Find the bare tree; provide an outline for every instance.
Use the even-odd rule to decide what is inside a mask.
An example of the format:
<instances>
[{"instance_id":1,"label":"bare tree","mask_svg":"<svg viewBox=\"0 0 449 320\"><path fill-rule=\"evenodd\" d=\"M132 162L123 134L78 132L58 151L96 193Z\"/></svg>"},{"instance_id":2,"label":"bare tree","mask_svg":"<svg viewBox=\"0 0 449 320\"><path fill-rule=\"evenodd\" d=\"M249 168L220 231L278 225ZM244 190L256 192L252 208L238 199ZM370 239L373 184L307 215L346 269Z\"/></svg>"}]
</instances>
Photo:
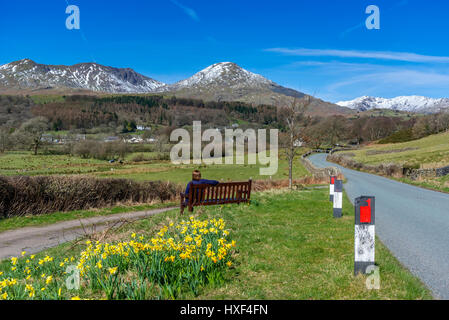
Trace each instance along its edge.
<instances>
[{"instance_id":1,"label":"bare tree","mask_svg":"<svg viewBox=\"0 0 449 320\"><path fill-rule=\"evenodd\" d=\"M284 123L286 133L281 141L282 145L283 145L288 162L289 168L289 188L292 189L293 185L293 161L298 152L298 150L301 145L301 138L302 132L301 121L303 120L305 111L310 105L312 100L310 96L306 96L300 99L294 98L290 104L281 108L280 113L281 119Z\"/></svg>"},{"instance_id":2,"label":"bare tree","mask_svg":"<svg viewBox=\"0 0 449 320\"><path fill-rule=\"evenodd\" d=\"M325 122L321 119L317 120L315 119L311 119L308 124L303 130L302 137L303 135L304 140L307 144L309 146L315 149L320 148L322 144L326 141L327 135L327 126Z\"/></svg>"},{"instance_id":3,"label":"bare tree","mask_svg":"<svg viewBox=\"0 0 449 320\"><path fill-rule=\"evenodd\" d=\"M12 144L12 140L10 132L10 129L5 127L0 127L0 153L2 153L6 151Z\"/></svg>"},{"instance_id":4,"label":"bare tree","mask_svg":"<svg viewBox=\"0 0 449 320\"><path fill-rule=\"evenodd\" d=\"M344 130L344 122L345 118L342 116L334 116L327 118L325 122L325 126L327 127L327 134L329 142L332 148L341 137Z\"/></svg>"},{"instance_id":5,"label":"bare tree","mask_svg":"<svg viewBox=\"0 0 449 320\"><path fill-rule=\"evenodd\" d=\"M48 120L43 117L37 117L29 120L22 124L19 130L17 131L16 136L20 142L26 145L30 145L34 151L34 155L38 155L37 154L38 149L44 142L42 138L46 130L48 130L49 124Z\"/></svg>"}]
</instances>

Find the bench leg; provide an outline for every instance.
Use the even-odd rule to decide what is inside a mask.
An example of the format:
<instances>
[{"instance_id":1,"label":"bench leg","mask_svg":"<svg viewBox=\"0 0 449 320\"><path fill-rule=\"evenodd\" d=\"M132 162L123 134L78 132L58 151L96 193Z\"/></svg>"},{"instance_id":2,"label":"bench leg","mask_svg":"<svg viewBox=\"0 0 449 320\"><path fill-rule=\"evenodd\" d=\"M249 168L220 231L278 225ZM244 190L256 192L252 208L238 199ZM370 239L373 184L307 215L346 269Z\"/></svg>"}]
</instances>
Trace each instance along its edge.
<instances>
[{"instance_id":1,"label":"bench leg","mask_svg":"<svg viewBox=\"0 0 449 320\"><path fill-rule=\"evenodd\" d=\"M189 206L189 212L193 212L194 210L193 211L193 206Z\"/></svg>"}]
</instances>

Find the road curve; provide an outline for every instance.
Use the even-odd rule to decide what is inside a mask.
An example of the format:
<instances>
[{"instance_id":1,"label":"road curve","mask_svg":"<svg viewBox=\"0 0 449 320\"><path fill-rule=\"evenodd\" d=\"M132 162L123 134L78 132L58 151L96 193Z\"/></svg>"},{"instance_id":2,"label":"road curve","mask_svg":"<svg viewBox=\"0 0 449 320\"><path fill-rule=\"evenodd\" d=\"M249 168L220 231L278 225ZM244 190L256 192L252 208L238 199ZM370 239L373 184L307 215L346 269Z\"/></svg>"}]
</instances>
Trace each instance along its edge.
<instances>
[{"instance_id":1,"label":"road curve","mask_svg":"<svg viewBox=\"0 0 449 320\"><path fill-rule=\"evenodd\" d=\"M325 167L334 166L340 168L347 180L344 187L351 201L362 195L376 196L376 234L402 264L425 283L437 299L449 299L449 194L428 190L402 183L379 176L348 169L326 161L327 154L314 154L308 158L316 167Z\"/></svg>"}]
</instances>

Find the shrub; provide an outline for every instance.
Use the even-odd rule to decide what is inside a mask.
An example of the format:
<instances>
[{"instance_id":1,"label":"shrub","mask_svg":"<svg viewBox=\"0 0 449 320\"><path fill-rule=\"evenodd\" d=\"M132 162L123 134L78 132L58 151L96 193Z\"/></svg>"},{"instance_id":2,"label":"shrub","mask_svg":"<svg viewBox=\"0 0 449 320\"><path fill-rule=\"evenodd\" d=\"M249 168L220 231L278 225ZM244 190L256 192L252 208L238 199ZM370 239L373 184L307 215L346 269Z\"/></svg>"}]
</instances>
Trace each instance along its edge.
<instances>
[{"instance_id":1,"label":"shrub","mask_svg":"<svg viewBox=\"0 0 449 320\"><path fill-rule=\"evenodd\" d=\"M123 159L130 150L128 144L122 141L108 142L101 142L93 140L84 140L75 144L73 151L74 154L83 158L93 158L101 160L106 160L118 157Z\"/></svg>"},{"instance_id":2,"label":"shrub","mask_svg":"<svg viewBox=\"0 0 449 320\"><path fill-rule=\"evenodd\" d=\"M145 156L145 155L141 153L136 155L130 160L133 162L138 162L151 161L151 158Z\"/></svg>"},{"instance_id":3,"label":"shrub","mask_svg":"<svg viewBox=\"0 0 449 320\"><path fill-rule=\"evenodd\" d=\"M92 157L93 152L100 149L100 143L96 141L92 140L84 140L75 144L73 149L73 153L78 156L82 158L88 158Z\"/></svg>"},{"instance_id":4,"label":"shrub","mask_svg":"<svg viewBox=\"0 0 449 320\"><path fill-rule=\"evenodd\" d=\"M170 153L157 153L157 154L154 158L154 160L165 161L171 160L170 159Z\"/></svg>"},{"instance_id":5,"label":"shrub","mask_svg":"<svg viewBox=\"0 0 449 320\"><path fill-rule=\"evenodd\" d=\"M81 210L115 205L123 202L144 203L174 199L179 192L178 186L171 183L156 181L140 182L124 179L98 179L90 177L42 176L33 177L23 176L0 177L0 209L4 217L45 214L62 211Z\"/></svg>"},{"instance_id":6,"label":"shrub","mask_svg":"<svg viewBox=\"0 0 449 320\"><path fill-rule=\"evenodd\" d=\"M413 130L411 128L409 129L401 130L396 132L389 136L383 139L379 140L379 144L399 143L404 142L415 140L415 138L413 134Z\"/></svg>"}]
</instances>

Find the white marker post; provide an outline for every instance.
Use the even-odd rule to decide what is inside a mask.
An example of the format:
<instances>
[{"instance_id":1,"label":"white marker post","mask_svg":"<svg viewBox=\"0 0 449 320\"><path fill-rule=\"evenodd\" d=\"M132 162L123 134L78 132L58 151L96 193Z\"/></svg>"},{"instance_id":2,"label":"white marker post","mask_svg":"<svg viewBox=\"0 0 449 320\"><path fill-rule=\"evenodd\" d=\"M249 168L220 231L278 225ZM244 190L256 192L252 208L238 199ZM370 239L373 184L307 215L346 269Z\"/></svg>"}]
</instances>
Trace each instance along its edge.
<instances>
[{"instance_id":1,"label":"white marker post","mask_svg":"<svg viewBox=\"0 0 449 320\"><path fill-rule=\"evenodd\" d=\"M338 178L334 176L331 176L330 179L330 202L334 202L333 201L334 188L335 180Z\"/></svg>"},{"instance_id":2,"label":"white marker post","mask_svg":"<svg viewBox=\"0 0 449 320\"><path fill-rule=\"evenodd\" d=\"M342 201L343 185L343 181L341 180L334 180L334 184L333 203L333 214L334 218L341 218L342 216Z\"/></svg>"},{"instance_id":3,"label":"white marker post","mask_svg":"<svg viewBox=\"0 0 449 320\"><path fill-rule=\"evenodd\" d=\"M357 275L358 273L367 274L367 270L369 266L375 266L375 197L367 196L363 196L355 199L355 238L354 247L355 253L354 274Z\"/></svg>"}]
</instances>

